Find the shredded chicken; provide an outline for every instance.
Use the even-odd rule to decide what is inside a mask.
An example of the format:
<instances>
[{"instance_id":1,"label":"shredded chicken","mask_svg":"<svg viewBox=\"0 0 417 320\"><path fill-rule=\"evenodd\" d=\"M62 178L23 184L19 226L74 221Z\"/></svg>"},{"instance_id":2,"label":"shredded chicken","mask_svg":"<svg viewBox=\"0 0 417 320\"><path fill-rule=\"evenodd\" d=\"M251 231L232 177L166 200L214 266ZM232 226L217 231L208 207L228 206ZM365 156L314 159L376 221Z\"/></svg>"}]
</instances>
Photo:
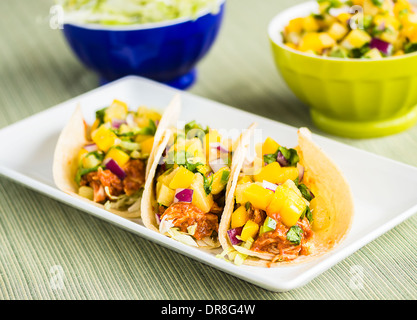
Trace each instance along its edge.
<instances>
[{"instance_id":1,"label":"shredded chicken","mask_svg":"<svg viewBox=\"0 0 417 320\"><path fill-rule=\"evenodd\" d=\"M205 213L198 208L194 205L190 203L178 202L171 205L166 209L161 217L161 220L165 219L172 222L174 226L179 228L183 232L187 232L187 228L195 224L197 225L195 232L192 236L198 240L211 236L213 232L218 230L218 219L217 215L210 213Z\"/></svg>"},{"instance_id":2,"label":"shredded chicken","mask_svg":"<svg viewBox=\"0 0 417 320\"><path fill-rule=\"evenodd\" d=\"M122 180L116 175L109 170L100 168L95 172L88 173L82 177L80 185L92 187L94 192L94 201L100 203L104 202L111 197L116 197L121 195L124 193L129 196L135 194L138 190L144 186L145 180L145 164L140 160L130 160L123 168L126 174L125 180ZM105 191L105 186L107 188L109 195Z\"/></svg>"},{"instance_id":3,"label":"shredded chicken","mask_svg":"<svg viewBox=\"0 0 417 320\"><path fill-rule=\"evenodd\" d=\"M298 220L297 225L304 231L301 235L301 242L297 245L287 240L287 232L290 229L279 221L277 223L276 230L264 233L255 241L251 249L258 252L267 252L276 255L273 261L287 261L296 259L301 254L308 254L307 240L313 235L308 219Z\"/></svg>"}]
</instances>

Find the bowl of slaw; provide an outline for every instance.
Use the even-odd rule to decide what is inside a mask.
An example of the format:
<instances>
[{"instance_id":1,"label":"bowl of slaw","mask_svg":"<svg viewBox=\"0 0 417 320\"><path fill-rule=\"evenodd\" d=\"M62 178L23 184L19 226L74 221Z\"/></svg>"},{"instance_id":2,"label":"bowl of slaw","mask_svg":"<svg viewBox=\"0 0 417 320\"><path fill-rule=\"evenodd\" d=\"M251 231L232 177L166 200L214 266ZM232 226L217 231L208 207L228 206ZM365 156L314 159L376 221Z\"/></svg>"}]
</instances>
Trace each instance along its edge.
<instances>
[{"instance_id":1,"label":"bowl of slaw","mask_svg":"<svg viewBox=\"0 0 417 320\"><path fill-rule=\"evenodd\" d=\"M284 31L291 21L297 18L319 14L319 5L324 1L310 1L292 7L276 15L269 24L268 30L274 61L281 76L295 95L309 107L311 116L314 123L319 129L335 135L351 138L372 138L394 134L408 129L417 123L417 52L412 53L375 59L365 57L357 59L336 57L300 51L287 45L284 38Z\"/></svg>"},{"instance_id":2,"label":"bowl of slaw","mask_svg":"<svg viewBox=\"0 0 417 320\"><path fill-rule=\"evenodd\" d=\"M148 78L181 89L187 89L197 80L196 64L209 52L220 30L224 14L225 0L199 0L195 1L181 0L144 0L139 2L131 0L68 0L61 2L65 15L65 22L63 26L64 36L73 52L84 65L98 74L101 85L128 75L136 75Z\"/></svg>"}]
</instances>

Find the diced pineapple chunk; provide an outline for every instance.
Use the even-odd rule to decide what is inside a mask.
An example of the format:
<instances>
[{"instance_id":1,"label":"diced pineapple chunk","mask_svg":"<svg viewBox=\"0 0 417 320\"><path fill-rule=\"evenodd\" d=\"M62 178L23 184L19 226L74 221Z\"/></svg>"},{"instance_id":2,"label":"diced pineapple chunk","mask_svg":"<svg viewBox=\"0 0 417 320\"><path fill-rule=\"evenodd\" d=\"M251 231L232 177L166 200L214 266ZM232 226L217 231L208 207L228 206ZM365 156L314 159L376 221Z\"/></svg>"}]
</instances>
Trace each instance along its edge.
<instances>
[{"instance_id":1,"label":"diced pineapple chunk","mask_svg":"<svg viewBox=\"0 0 417 320\"><path fill-rule=\"evenodd\" d=\"M387 30L380 35L380 39L386 42L393 44L398 40L399 35L399 31L396 30L391 28L388 28Z\"/></svg>"},{"instance_id":2,"label":"diced pineapple chunk","mask_svg":"<svg viewBox=\"0 0 417 320\"><path fill-rule=\"evenodd\" d=\"M244 205L242 205L232 213L231 220L231 228L236 228L241 227L245 225L249 218L249 216L246 210Z\"/></svg>"},{"instance_id":3,"label":"diced pineapple chunk","mask_svg":"<svg viewBox=\"0 0 417 320\"><path fill-rule=\"evenodd\" d=\"M157 202L162 205L168 207L173 203L175 194L175 190L173 190L167 186L163 184L161 184L157 194Z\"/></svg>"},{"instance_id":4,"label":"diced pineapple chunk","mask_svg":"<svg viewBox=\"0 0 417 320\"><path fill-rule=\"evenodd\" d=\"M87 169L89 169L97 167L99 164L100 166L101 161L97 159L95 155L91 154L83 158L82 162L82 166Z\"/></svg>"},{"instance_id":5,"label":"diced pineapple chunk","mask_svg":"<svg viewBox=\"0 0 417 320\"><path fill-rule=\"evenodd\" d=\"M248 220L244 226L242 230L241 236L242 241L246 241L251 238L254 238L258 232L259 228L258 224L255 222L251 220Z\"/></svg>"},{"instance_id":6,"label":"diced pineapple chunk","mask_svg":"<svg viewBox=\"0 0 417 320\"><path fill-rule=\"evenodd\" d=\"M284 185L280 185L276 190L273 198L266 210L268 216L273 218L279 215L283 224L289 227L295 225L300 217L306 209L306 204L302 197L289 187Z\"/></svg>"},{"instance_id":7,"label":"diced pineapple chunk","mask_svg":"<svg viewBox=\"0 0 417 320\"><path fill-rule=\"evenodd\" d=\"M254 180L258 182L262 182L264 180L271 182L276 184L283 183L288 180L295 180L298 176L298 169L295 167L281 167L278 162L274 162L262 168L254 176Z\"/></svg>"},{"instance_id":8,"label":"diced pineapple chunk","mask_svg":"<svg viewBox=\"0 0 417 320\"><path fill-rule=\"evenodd\" d=\"M223 167L213 175L212 191L210 192L214 195L216 195L223 191L229 180L230 172L230 168L228 167Z\"/></svg>"},{"instance_id":9,"label":"diced pineapple chunk","mask_svg":"<svg viewBox=\"0 0 417 320\"><path fill-rule=\"evenodd\" d=\"M383 57L379 50L376 48L370 50L362 57L369 59L382 59Z\"/></svg>"},{"instance_id":10,"label":"diced pineapple chunk","mask_svg":"<svg viewBox=\"0 0 417 320\"><path fill-rule=\"evenodd\" d=\"M261 186L257 184L254 183L250 185L244 190L244 196L254 207L262 210L266 210L267 207L270 203L274 195L274 192L270 190L266 189Z\"/></svg>"},{"instance_id":11,"label":"diced pineapple chunk","mask_svg":"<svg viewBox=\"0 0 417 320\"><path fill-rule=\"evenodd\" d=\"M213 205L214 202L212 194L207 195L204 189L204 180L201 174L195 174L194 179L190 187L193 191L193 196L192 203L201 210L205 213L208 213Z\"/></svg>"},{"instance_id":12,"label":"diced pineapple chunk","mask_svg":"<svg viewBox=\"0 0 417 320\"><path fill-rule=\"evenodd\" d=\"M369 43L372 39L370 35L366 32L362 30L356 29L350 32L346 37L342 44L342 46L348 49L359 48L363 47L365 44Z\"/></svg>"},{"instance_id":13,"label":"diced pineapple chunk","mask_svg":"<svg viewBox=\"0 0 417 320\"><path fill-rule=\"evenodd\" d=\"M96 144L101 151L107 152L115 143L118 138L109 128L102 124L99 128L92 133L92 139Z\"/></svg>"},{"instance_id":14,"label":"diced pineapple chunk","mask_svg":"<svg viewBox=\"0 0 417 320\"><path fill-rule=\"evenodd\" d=\"M179 169L173 177L170 183L169 182L169 187L172 189L185 188L189 188L194 179L195 174L184 167L180 166ZM199 174L198 174L196 175L201 175Z\"/></svg>"},{"instance_id":15,"label":"diced pineapple chunk","mask_svg":"<svg viewBox=\"0 0 417 320\"><path fill-rule=\"evenodd\" d=\"M114 100L112 104L106 109L105 114L104 121L107 122L111 122L113 118L114 119L119 119L121 120L126 118L128 110L128 108L127 104L123 102L118 100Z\"/></svg>"},{"instance_id":16,"label":"diced pineapple chunk","mask_svg":"<svg viewBox=\"0 0 417 320\"><path fill-rule=\"evenodd\" d=\"M194 161L195 163L200 162L205 164L206 162L206 158L203 149L202 143L200 139L198 138L194 138L186 142L186 150L189 155L190 153L190 158L196 159L198 161Z\"/></svg>"},{"instance_id":17,"label":"diced pineapple chunk","mask_svg":"<svg viewBox=\"0 0 417 320\"><path fill-rule=\"evenodd\" d=\"M79 165L82 165L83 160L88 153L89 153L86 149L82 148L82 150L81 148L78 154L78 161Z\"/></svg>"},{"instance_id":18,"label":"diced pineapple chunk","mask_svg":"<svg viewBox=\"0 0 417 320\"><path fill-rule=\"evenodd\" d=\"M169 186L173 178L180 169L182 167L176 167L175 169L171 169L166 171L161 175L159 176L157 180L162 183L168 186Z\"/></svg>"},{"instance_id":19,"label":"diced pineapple chunk","mask_svg":"<svg viewBox=\"0 0 417 320\"><path fill-rule=\"evenodd\" d=\"M329 34L333 39L338 41L342 39L348 32L348 28L344 25L340 23L336 22L332 24L328 32Z\"/></svg>"}]
</instances>

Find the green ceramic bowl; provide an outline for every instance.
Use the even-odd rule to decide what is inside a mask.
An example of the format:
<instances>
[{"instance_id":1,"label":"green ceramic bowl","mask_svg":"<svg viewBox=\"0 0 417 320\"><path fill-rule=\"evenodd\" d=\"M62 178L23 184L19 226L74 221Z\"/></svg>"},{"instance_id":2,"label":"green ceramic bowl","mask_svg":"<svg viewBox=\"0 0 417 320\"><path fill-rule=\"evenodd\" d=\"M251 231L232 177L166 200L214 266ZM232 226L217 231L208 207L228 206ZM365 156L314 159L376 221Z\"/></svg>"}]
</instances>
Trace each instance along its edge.
<instances>
[{"instance_id":1,"label":"green ceramic bowl","mask_svg":"<svg viewBox=\"0 0 417 320\"><path fill-rule=\"evenodd\" d=\"M313 122L318 128L335 135L352 138L370 138L388 135L400 132L410 128L417 122L417 53L397 57L387 58L380 60L343 59L308 55L292 49L283 44L281 32L291 19L306 16L318 10L317 2L313 1L295 6L280 13L270 22L268 30L275 62L279 71L289 87L299 99L309 106Z\"/></svg>"}]
</instances>

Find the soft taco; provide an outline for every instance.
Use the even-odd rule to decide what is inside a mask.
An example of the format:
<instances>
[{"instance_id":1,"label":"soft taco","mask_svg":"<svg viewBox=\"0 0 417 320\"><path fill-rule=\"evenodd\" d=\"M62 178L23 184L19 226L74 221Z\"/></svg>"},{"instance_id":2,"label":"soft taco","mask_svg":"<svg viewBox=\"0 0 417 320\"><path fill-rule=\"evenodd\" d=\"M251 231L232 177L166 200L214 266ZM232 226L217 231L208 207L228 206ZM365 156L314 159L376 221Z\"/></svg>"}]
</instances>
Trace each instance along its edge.
<instances>
[{"instance_id":1,"label":"soft taco","mask_svg":"<svg viewBox=\"0 0 417 320\"><path fill-rule=\"evenodd\" d=\"M236 167L236 159L240 158L239 154L240 150L239 145L242 136L233 140L222 135L219 130L208 127L204 128L193 120L181 128L172 128L166 131L164 142L155 154L155 161L152 166L145 188L142 203L142 220L146 227L191 246L208 249L219 248L220 244L218 240L218 228L231 186L231 179Z\"/></svg>"},{"instance_id":2,"label":"soft taco","mask_svg":"<svg viewBox=\"0 0 417 320\"><path fill-rule=\"evenodd\" d=\"M244 264L265 267L275 267L290 263L296 263L306 261L325 253L342 241L350 227L353 215L353 201L350 188L340 169L312 140L310 131L304 127L298 130L298 147L288 148L280 145L269 136L265 141L255 145L256 155L251 163L245 160L249 149L247 140L244 146L233 179L230 196L222 217L219 229L219 239L224 250L220 257L239 265Z\"/></svg>"},{"instance_id":3,"label":"soft taco","mask_svg":"<svg viewBox=\"0 0 417 320\"><path fill-rule=\"evenodd\" d=\"M140 217L140 203L147 175L150 167L154 160L154 154L163 140L165 131L178 118L179 112L179 98L175 97L166 109L163 115L158 112L142 105L135 110L130 110L125 102L116 99L107 107L96 111L96 118L92 126L88 126L85 121L80 107L77 107L65 128L61 133L55 151L53 165L53 175L55 183L61 190L74 196L90 202L95 205L123 217L132 219Z\"/></svg>"}]
</instances>

